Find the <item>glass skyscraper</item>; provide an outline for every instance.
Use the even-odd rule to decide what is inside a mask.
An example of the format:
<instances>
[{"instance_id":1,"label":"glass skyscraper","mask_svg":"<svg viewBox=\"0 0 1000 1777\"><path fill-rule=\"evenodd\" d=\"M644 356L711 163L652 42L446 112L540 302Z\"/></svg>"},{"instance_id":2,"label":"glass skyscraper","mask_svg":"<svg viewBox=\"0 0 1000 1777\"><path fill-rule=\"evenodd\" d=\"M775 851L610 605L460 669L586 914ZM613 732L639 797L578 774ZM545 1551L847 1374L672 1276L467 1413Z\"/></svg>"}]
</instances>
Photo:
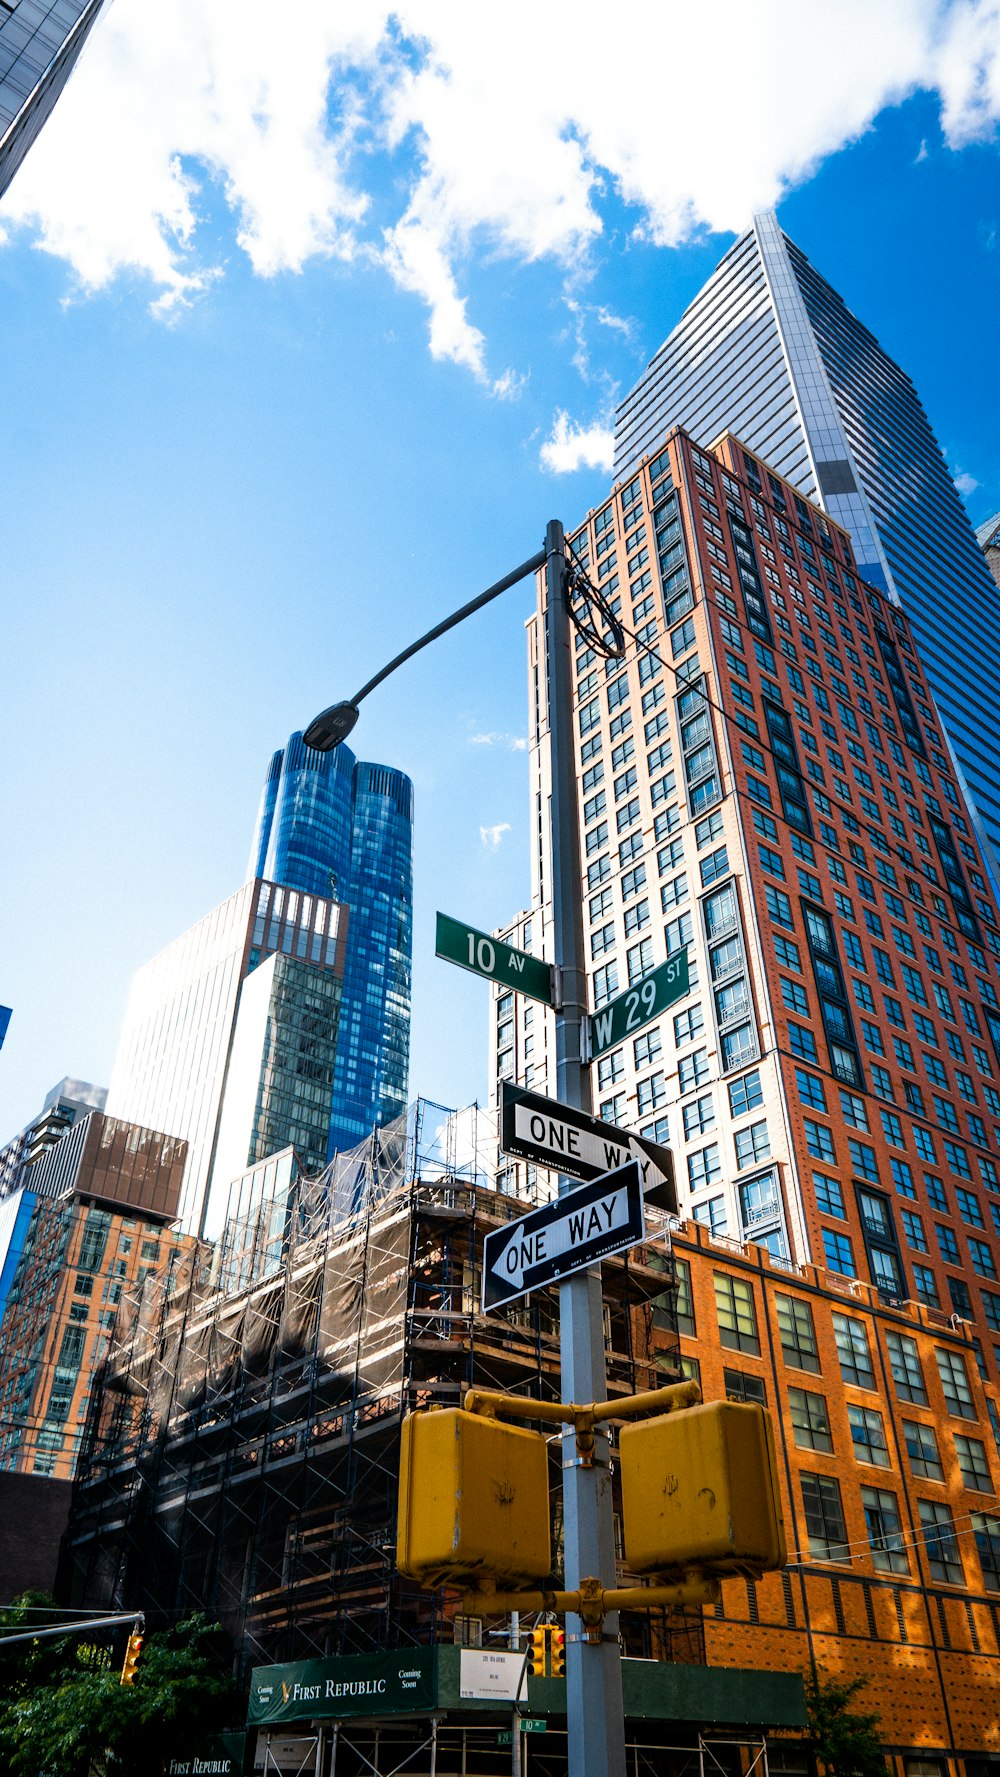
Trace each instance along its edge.
<instances>
[{"instance_id":1,"label":"glass skyscraper","mask_svg":"<svg viewBox=\"0 0 1000 1777\"><path fill-rule=\"evenodd\" d=\"M104 0L0 0L0 193L1 197L54 108Z\"/></svg>"},{"instance_id":2,"label":"glass skyscraper","mask_svg":"<svg viewBox=\"0 0 1000 1777\"><path fill-rule=\"evenodd\" d=\"M765 212L733 245L654 357L617 415L615 479L624 481L675 425L684 426L706 447L728 428L851 533L861 574L906 609L960 770L974 799L993 875L1000 882L1000 732L996 719L996 682L1000 664L1000 598L913 383L780 228L774 212Z\"/></svg>"},{"instance_id":3,"label":"glass skyscraper","mask_svg":"<svg viewBox=\"0 0 1000 1777\"><path fill-rule=\"evenodd\" d=\"M329 1153L353 1148L377 1124L389 1123L407 1103L411 989L413 788L409 779L398 770L358 760L346 745L324 755L306 747L299 732L272 759L265 782L250 859L250 873L308 894L332 896L349 908L348 926L329 1142Z\"/></svg>"}]
</instances>

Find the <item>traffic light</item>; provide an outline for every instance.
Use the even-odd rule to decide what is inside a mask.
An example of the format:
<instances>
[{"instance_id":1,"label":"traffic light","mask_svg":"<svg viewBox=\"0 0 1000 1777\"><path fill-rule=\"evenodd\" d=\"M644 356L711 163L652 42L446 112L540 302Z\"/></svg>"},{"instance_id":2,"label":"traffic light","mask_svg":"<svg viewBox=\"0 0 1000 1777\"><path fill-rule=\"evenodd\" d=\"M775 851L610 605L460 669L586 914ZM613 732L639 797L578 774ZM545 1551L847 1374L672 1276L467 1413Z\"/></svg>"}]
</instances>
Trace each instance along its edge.
<instances>
[{"instance_id":1,"label":"traffic light","mask_svg":"<svg viewBox=\"0 0 1000 1777\"><path fill-rule=\"evenodd\" d=\"M533 1677L546 1677L547 1653L549 1631L545 1626L535 1627L531 1633L528 1660L528 1674Z\"/></svg>"},{"instance_id":2,"label":"traffic light","mask_svg":"<svg viewBox=\"0 0 1000 1777\"><path fill-rule=\"evenodd\" d=\"M402 1429L397 1540L397 1571L423 1585L458 1584L491 1578L504 1583L541 1582L551 1570L547 1445L543 1434L456 1408L414 1412L404 1419Z\"/></svg>"},{"instance_id":3,"label":"traffic light","mask_svg":"<svg viewBox=\"0 0 1000 1777\"><path fill-rule=\"evenodd\" d=\"M135 1629L129 1636L120 1681L122 1685L133 1685L144 1647L144 1635Z\"/></svg>"},{"instance_id":4,"label":"traffic light","mask_svg":"<svg viewBox=\"0 0 1000 1777\"><path fill-rule=\"evenodd\" d=\"M550 1635L550 1674L553 1678L565 1676L565 1635L563 1630L559 1628L552 1628Z\"/></svg>"},{"instance_id":5,"label":"traffic light","mask_svg":"<svg viewBox=\"0 0 1000 1777\"><path fill-rule=\"evenodd\" d=\"M706 1567L717 1572L762 1572L782 1567L787 1559L771 1415L760 1405L715 1401L622 1426L619 1441L625 1552L628 1567L637 1574L667 1574L691 1567Z\"/></svg>"}]
</instances>

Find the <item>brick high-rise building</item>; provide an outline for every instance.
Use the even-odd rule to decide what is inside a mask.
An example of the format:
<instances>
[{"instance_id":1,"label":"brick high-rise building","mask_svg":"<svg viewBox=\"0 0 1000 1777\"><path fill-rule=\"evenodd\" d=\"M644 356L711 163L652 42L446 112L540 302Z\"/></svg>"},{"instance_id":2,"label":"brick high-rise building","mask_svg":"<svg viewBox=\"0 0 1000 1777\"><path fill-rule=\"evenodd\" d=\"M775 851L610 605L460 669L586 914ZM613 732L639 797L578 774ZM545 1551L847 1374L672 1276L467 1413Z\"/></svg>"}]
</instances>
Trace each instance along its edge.
<instances>
[{"instance_id":1,"label":"brick high-rise building","mask_svg":"<svg viewBox=\"0 0 1000 1777\"><path fill-rule=\"evenodd\" d=\"M93 1111L79 1118L22 1170L19 1186L0 1202L0 1470L71 1479L90 1403L92 1386L125 1293L137 1292L148 1275L171 1266L191 1244L175 1227L187 1150L185 1142Z\"/></svg>"},{"instance_id":2,"label":"brick high-rise building","mask_svg":"<svg viewBox=\"0 0 1000 1777\"><path fill-rule=\"evenodd\" d=\"M755 1588L727 1582L723 1613L705 1624L709 1663L758 1663L872 1674L887 1742L908 1759L994 1753L1000 1744L990 1696L1000 1649L1000 915L904 611L860 578L849 535L729 433L707 451L675 429L570 539L573 553L621 616L628 640L625 660L602 660L577 636L575 726L591 1005L596 1009L685 946L690 960L690 994L592 1065L594 1112L673 1147L682 1206L675 1251L689 1263L681 1319L687 1368L699 1366L705 1394L765 1399L778 1412L791 1567ZM515 944L551 956L547 805L550 775L541 615L528 624L533 860L532 906L508 928ZM552 1013L496 989L492 1032L496 1073L553 1093ZM539 1184L513 1162L501 1182L523 1195Z\"/></svg>"},{"instance_id":3,"label":"brick high-rise building","mask_svg":"<svg viewBox=\"0 0 1000 1777\"><path fill-rule=\"evenodd\" d=\"M995 685L1000 663L1000 605L961 499L916 390L906 374L781 228L774 212L763 212L729 249L619 407L615 437L615 478L627 483L642 457L654 455L671 426L684 426L702 447L729 430L850 533L862 577L902 604L994 859L1000 860L1000 734L996 724Z\"/></svg>"}]
</instances>

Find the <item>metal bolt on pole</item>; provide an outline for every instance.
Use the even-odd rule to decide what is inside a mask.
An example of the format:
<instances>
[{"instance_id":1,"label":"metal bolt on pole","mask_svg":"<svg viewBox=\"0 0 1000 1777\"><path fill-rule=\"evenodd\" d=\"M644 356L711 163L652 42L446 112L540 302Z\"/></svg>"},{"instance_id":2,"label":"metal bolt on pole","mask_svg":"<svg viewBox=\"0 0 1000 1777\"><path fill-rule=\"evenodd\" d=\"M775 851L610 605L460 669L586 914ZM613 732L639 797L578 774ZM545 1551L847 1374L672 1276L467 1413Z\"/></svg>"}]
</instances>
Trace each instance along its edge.
<instances>
[{"instance_id":1,"label":"metal bolt on pole","mask_svg":"<svg viewBox=\"0 0 1000 1777\"><path fill-rule=\"evenodd\" d=\"M546 673L552 785L550 811L554 963L561 974L562 1002L555 1017L556 1099L586 1112L591 1109L590 1083L581 1059L587 1000L578 803L574 756L571 626L567 601L565 544L562 523L552 520L546 530ZM588 1645L580 1617L567 1616L566 1663L569 1777L623 1777L625 1770L624 1720L617 1614L607 1617L600 1645ZM616 1580L609 1445L605 1433L598 1432L593 1467L579 1466L574 1428L568 1428L562 1437L565 1579L566 1589L577 1589L582 1578L595 1575L610 1587ZM604 1401L607 1397L601 1273L598 1265L560 1285L562 1398L575 1401ZM559 1194L573 1189L578 1181L560 1176Z\"/></svg>"}]
</instances>

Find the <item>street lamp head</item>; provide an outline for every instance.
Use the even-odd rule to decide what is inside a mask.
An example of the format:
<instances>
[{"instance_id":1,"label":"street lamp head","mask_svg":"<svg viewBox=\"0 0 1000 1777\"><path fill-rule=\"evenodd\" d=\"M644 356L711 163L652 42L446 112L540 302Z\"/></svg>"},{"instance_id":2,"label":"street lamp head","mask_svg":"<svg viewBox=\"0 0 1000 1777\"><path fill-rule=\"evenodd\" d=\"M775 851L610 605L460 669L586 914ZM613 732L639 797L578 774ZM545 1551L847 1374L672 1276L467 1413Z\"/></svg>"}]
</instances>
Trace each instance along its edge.
<instances>
[{"instance_id":1,"label":"street lamp head","mask_svg":"<svg viewBox=\"0 0 1000 1777\"><path fill-rule=\"evenodd\" d=\"M351 702L340 702L326 709L312 721L303 736L305 745L322 752L327 752L336 748L352 731L359 717L359 708Z\"/></svg>"}]
</instances>

